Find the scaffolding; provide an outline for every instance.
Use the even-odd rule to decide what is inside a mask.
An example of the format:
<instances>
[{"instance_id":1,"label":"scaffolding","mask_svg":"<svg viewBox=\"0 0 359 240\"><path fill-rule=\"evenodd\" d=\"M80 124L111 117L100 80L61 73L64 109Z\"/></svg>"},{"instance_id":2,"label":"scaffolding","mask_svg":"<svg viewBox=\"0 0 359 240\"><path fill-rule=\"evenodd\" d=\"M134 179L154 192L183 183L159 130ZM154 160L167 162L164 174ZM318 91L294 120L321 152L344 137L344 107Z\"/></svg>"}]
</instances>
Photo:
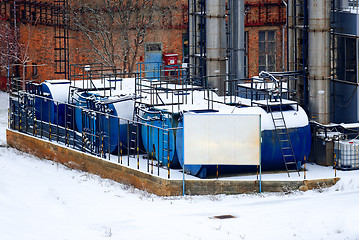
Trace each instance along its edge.
<instances>
[{"instance_id":1,"label":"scaffolding","mask_svg":"<svg viewBox=\"0 0 359 240\"><path fill-rule=\"evenodd\" d=\"M333 114L332 119L335 122L355 122L359 121L358 104L358 90L357 92L359 75L357 67L359 60L358 48L359 44L359 33L356 27L359 19L359 0L349 0L343 1L333 0L331 7L332 22L331 23L331 71L332 81L331 85L332 89L332 110Z\"/></svg>"},{"instance_id":2,"label":"scaffolding","mask_svg":"<svg viewBox=\"0 0 359 240\"><path fill-rule=\"evenodd\" d=\"M287 68L290 71L300 71L302 74L299 76L297 81L292 84L295 85L290 88L296 89L299 95L298 98L300 103L307 112L309 103L308 96L308 26L308 5L307 0L293 0L289 1L287 14L288 18L287 31L287 53L288 59L287 64Z\"/></svg>"},{"instance_id":3,"label":"scaffolding","mask_svg":"<svg viewBox=\"0 0 359 240\"><path fill-rule=\"evenodd\" d=\"M17 37L19 38L20 35L19 22L24 24L29 23L35 25L40 25L51 26L55 28L54 34L55 44L54 50L55 52L55 74L62 75L62 78L69 78L69 72L69 19L68 2L67 0L49 1L44 2L35 0L5 0L0 2L0 16L2 21L9 21L12 27L18 31Z\"/></svg>"},{"instance_id":4,"label":"scaffolding","mask_svg":"<svg viewBox=\"0 0 359 240\"><path fill-rule=\"evenodd\" d=\"M69 79L69 71L70 67L69 58L69 17L68 4L67 0L60 0L54 2L55 8L54 17L55 15L55 37L54 35L55 41L55 74L62 75L65 79Z\"/></svg>"}]
</instances>

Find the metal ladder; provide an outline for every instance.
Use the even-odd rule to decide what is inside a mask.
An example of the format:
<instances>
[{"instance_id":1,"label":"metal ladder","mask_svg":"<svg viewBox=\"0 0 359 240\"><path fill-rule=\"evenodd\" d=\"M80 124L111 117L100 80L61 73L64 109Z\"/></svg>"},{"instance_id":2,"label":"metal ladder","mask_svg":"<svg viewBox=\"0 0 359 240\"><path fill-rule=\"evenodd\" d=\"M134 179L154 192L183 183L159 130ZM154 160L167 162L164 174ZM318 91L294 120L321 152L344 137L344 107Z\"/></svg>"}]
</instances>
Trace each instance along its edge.
<instances>
[{"instance_id":1,"label":"metal ladder","mask_svg":"<svg viewBox=\"0 0 359 240\"><path fill-rule=\"evenodd\" d=\"M131 125L127 126L129 127L129 135L130 133L129 140L129 155L134 158L139 157L139 124L136 122L139 120L137 116L138 116L138 108L136 107L134 108L133 117L133 122L131 127Z\"/></svg>"},{"instance_id":2,"label":"metal ladder","mask_svg":"<svg viewBox=\"0 0 359 240\"><path fill-rule=\"evenodd\" d=\"M271 115L275 129L276 134L279 144L283 158L284 164L289 178L290 176L289 172L292 171L297 171L299 176L300 176L300 174L297 163L294 153L288 130L285 121L282 109L282 105L283 104L279 103L280 104L275 106L279 106L279 116L275 116L271 105L268 105L268 108L271 114ZM294 166L296 170L290 170L290 166Z\"/></svg>"}]
</instances>

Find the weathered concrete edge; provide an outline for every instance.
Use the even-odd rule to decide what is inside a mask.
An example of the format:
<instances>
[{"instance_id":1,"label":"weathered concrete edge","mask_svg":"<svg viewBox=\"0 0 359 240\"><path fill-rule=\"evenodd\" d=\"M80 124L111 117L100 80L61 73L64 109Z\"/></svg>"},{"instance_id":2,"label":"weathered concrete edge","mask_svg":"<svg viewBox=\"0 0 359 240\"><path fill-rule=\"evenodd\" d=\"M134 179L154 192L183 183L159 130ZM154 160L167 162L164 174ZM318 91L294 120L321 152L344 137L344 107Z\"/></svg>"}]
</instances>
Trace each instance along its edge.
<instances>
[{"instance_id":1,"label":"weathered concrete edge","mask_svg":"<svg viewBox=\"0 0 359 240\"><path fill-rule=\"evenodd\" d=\"M173 196L182 194L182 180L174 180L164 179L151 174L145 173L114 163L106 161L98 157L94 156L47 141L20 132L7 129L6 133L8 145L17 149L34 155L38 157L47 159L61 163L70 168L85 171L91 173L122 183L131 185L136 188L150 192L160 196ZM259 191L259 181L229 180L216 180L210 179L208 180L186 180L185 183L186 194L196 195L215 194L227 194L254 193ZM305 186L309 189L332 187L340 178L328 178L328 179L293 181L262 181L262 192L277 192L298 190L301 186Z\"/></svg>"}]
</instances>

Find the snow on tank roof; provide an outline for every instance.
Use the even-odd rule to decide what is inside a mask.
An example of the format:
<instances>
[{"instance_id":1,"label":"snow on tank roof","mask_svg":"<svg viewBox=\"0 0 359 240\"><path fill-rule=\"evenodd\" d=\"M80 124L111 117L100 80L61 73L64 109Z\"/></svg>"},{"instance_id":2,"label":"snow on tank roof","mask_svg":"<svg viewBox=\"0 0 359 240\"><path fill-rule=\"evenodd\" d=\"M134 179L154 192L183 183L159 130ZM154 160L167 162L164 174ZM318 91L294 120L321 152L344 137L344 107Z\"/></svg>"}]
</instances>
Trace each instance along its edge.
<instances>
[{"instance_id":1,"label":"snow on tank roof","mask_svg":"<svg viewBox=\"0 0 359 240\"><path fill-rule=\"evenodd\" d=\"M339 125L346 129L359 128L359 123L349 123L345 124L343 123Z\"/></svg>"},{"instance_id":2,"label":"snow on tank roof","mask_svg":"<svg viewBox=\"0 0 359 240\"><path fill-rule=\"evenodd\" d=\"M64 79L59 79L55 80L45 80L46 83L57 84L69 84L70 82L70 80Z\"/></svg>"}]
</instances>

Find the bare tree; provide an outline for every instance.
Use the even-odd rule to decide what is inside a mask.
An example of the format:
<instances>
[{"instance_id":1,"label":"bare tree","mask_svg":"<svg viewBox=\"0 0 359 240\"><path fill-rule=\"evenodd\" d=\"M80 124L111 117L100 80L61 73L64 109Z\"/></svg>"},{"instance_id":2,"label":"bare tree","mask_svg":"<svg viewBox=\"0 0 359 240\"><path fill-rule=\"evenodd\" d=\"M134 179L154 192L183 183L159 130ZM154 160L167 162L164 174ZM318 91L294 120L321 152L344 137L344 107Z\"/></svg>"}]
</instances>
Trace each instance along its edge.
<instances>
[{"instance_id":1,"label":"bare tree","mask_svg":"<svg viewBox=\"0 0 359 240\"><path fill-rule=\"evenodd\" d=\"M12 28L11 28L9 23L5 21L0 21L0 65L3 67L8 67L10 66L16 61L19 50L20 45L16 37L16 29Z\"/></svg>"},{"instance_id":2,"label":"bare tree","mask_svg":"<svg viewBox=\"0 0 359 240\"><path fill-rule=\"evenodd\" d=\"M16 66L22 67L22 79L21 84L22 88L24 88L26 76L26 67L33 66L28 64L32 62L29 52L31 37L33 33L37 20L36 20L34 25L27 25L29 26L22 31L28 30L27 36L28 36L27 42L20 42L17 26L12 25L8 22L2 21L0 23L0 66L6 69L7 73L7 77L10 77L10 71Z\"/></svg>"},{"instance_id":3,"label":"bare tree","mask_svg":"<svg viewBox=\"0 0 359 240\"><path fill-rule=\"evenodd\" d=\"M99 57L99 60L109 66L121 66L125 71L129 72L133 71L140 48L143 45L148 29L154 28L164 15L168 14L171 8L167 7L168 11L163 11L163 2L154 0L100 0L96 2L86 2L80 1L71 5L73 17L71 19L75 27L87 37L92 47L93 52ZM174 5L178 0L174 0L166 5Z\"/></svg>"}]
</instances>

